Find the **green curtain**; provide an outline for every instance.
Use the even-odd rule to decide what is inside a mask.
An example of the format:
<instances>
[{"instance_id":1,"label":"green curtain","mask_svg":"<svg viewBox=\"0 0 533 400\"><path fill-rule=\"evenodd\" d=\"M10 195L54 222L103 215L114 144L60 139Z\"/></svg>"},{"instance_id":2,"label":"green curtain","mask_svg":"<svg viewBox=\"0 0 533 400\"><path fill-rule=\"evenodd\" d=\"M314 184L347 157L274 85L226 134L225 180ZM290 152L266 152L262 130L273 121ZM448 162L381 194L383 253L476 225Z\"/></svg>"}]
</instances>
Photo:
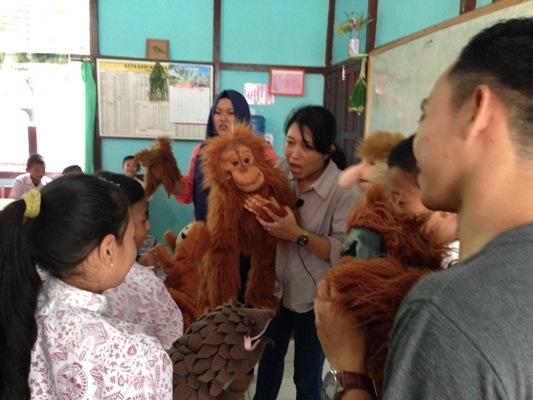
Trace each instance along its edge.
<instances>
[{"instance_id":1,"label":"green curtain","mask_svg":"<svg viewBox=\"0 0 533 400\"><path fill-rule=\"evenodd\" d=\"M96 114L96 85L93 73L92 63L85 60L82 64L82 74L85 85L85 113L86 117L85 126L85 165L84 172L90 174L94 173L94 137Z\"/></svg>"}]
</instances>

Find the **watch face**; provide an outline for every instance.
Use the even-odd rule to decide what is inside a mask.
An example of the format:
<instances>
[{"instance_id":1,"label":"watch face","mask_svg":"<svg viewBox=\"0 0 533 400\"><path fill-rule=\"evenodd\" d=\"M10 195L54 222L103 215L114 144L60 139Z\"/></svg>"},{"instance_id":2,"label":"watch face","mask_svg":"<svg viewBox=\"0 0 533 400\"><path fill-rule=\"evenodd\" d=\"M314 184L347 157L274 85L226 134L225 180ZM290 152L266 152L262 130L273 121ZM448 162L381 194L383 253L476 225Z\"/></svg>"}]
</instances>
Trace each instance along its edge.
<instances>
[{"instance_id":1,"label":"watch face","mask_svg":"<svg viewBox=\"0 0 533 400\"><path fill-rule=\"evenodd\" d=\"M338 380L335 373L329 371L325 376L323 381L322 390L322 400L333 400L336 398L338 391Z\"/></svg>"},{"instance_id":2,"label":"watch face","mask_svg":"<svg viewBox=\"0 0 533 400\"><path fill-rule=\"evenodd\" d=\"M304 235L303 235L298 238L297 243L298 246L305 246L308 242L308 236Z\"/></svg>"}]
</instances>

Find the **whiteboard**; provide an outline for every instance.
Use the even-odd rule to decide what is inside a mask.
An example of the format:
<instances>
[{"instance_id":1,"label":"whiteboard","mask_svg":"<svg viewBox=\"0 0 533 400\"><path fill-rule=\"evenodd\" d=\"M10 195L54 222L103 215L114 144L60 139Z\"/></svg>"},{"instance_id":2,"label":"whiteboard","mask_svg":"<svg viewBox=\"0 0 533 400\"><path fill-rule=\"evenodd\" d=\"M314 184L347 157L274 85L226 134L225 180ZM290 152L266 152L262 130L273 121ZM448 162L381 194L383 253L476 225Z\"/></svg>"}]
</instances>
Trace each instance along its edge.
<instances>
[{"instance_id":1,"label":"whiteboard","mask_svg":"<svg viewBox=\"0 0 533 400\"><path fill-rule=\"evenodd\" d=\"M185 140L201 140L205 139L206 124L213 97L213 66L208 64L182 64L166 62L160 62L169 77L169 101L149 101L149 76L155 62L142 60L97 59L97 78L99 134L103 137L142 138L155 138L159 136L167 136L174 139Z\"/></svg>"},{"instance_id":2,"label":"whiteboard","mask_svg":"<svg viewBox=\"0 0 533 400\"><path fill-rule=\"evenodd\" d=\"M427 97L435 82L445 69L456 60L461 50L473 35L499 20L523 16L533 16L533 0L502 0L401 39L369 52L367 80L367 92L365 122L365 134L372 134L377 130L398 131L408 137L417 131L417 122L420 116L420 102Z\"/></svg>"}]
</instances>

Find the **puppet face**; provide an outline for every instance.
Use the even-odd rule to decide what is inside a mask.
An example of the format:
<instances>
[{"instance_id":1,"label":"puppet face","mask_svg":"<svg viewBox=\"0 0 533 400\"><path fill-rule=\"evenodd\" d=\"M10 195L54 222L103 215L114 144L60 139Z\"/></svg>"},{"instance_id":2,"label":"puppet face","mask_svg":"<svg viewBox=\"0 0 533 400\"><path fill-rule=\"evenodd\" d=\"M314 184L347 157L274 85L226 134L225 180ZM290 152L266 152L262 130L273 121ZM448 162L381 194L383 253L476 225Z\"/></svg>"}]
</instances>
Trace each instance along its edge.
<instances>
[{"instance_id":1,"label":"puppet face","mask_svg":"<svg viewBox=\"0 0 533 400\"><path fill-rule=\"evenodd\" d=\"M246 144L237 142L229 144L224 150L221 155L221 164L222 170L228 174L227 178L233 180L237 188L246 193L250 193L260 188L264 182L264 173L257 167L255 160L254 155L250 147Z\"/></svg>"},{"instance_id":2,"label":"puppet face","mask_svg":"<svg viewBox=\"0 0 533 400\"><path fill-rule=\"evenodd\" d=\"M386 164L385 161L377 160L370 161L364 158L360 163L360 171L359 178L357 184L363 192L372 184L376 181L377 176L379 175L378 170L386 168Z\"/></svg>"}]
</instances>

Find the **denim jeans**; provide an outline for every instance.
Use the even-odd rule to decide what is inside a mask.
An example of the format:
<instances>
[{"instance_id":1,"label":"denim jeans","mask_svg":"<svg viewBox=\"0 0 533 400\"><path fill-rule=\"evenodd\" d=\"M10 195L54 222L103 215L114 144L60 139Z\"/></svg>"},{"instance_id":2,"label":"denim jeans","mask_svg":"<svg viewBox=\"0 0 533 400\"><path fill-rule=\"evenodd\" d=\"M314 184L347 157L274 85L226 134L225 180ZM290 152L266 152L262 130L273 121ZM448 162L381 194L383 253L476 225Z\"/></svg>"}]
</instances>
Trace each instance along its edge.
<instances>
[{"instance_id":1,"label":"denim jeans","mask_svg":"<svg viewBox=\"0 0 533 400\"><path fill-rule=\"evenodd\" d=\"M267 346L259 364L254 400L275 400L279 392L283 378L285 358L291 338L294 336L294 373L293 380L296 386L296 400L320 400L323 366L325 358L316 332L314 310L304 313L296 313L280 305L278 313L268 326L265 336L271 338L275 344Z\"/></svg>"}]
</instances>

